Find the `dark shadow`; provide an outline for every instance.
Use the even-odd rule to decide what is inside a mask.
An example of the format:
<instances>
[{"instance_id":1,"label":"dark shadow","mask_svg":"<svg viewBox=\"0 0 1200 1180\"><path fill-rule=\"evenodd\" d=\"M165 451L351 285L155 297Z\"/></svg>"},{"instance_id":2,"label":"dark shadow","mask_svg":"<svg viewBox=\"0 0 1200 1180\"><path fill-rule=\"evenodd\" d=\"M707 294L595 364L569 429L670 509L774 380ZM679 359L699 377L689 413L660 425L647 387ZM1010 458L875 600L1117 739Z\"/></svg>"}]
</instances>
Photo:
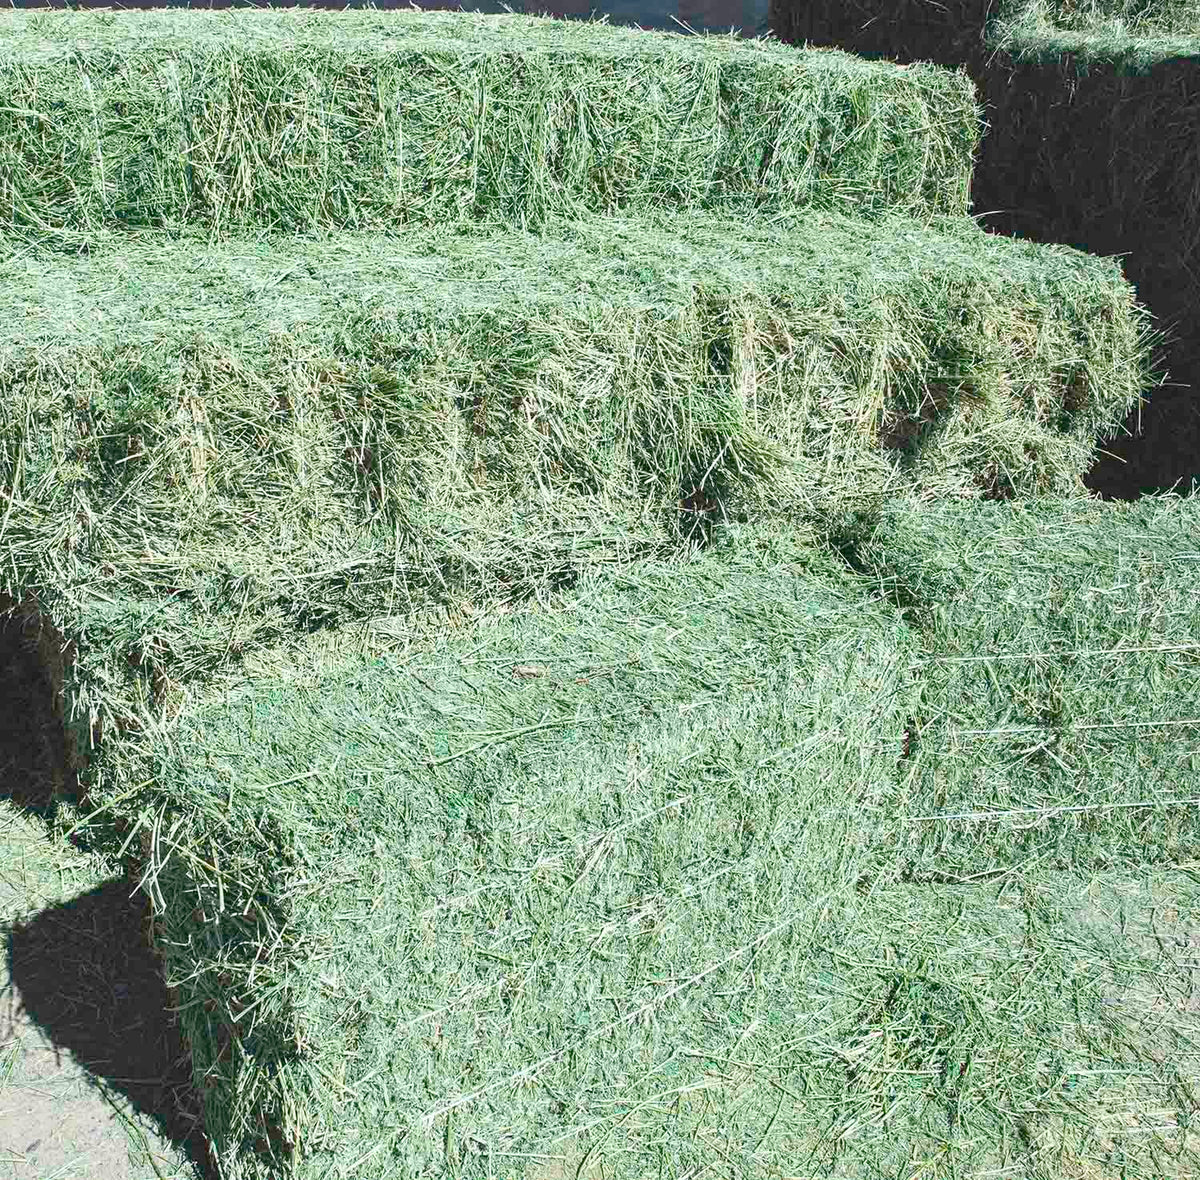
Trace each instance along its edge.
<instances>
[{"instance_id":1,"label":"dark shadow","mask_svg":"<svg viewBox=\"0 0 1200 1180\"><path fill-rule=\"evenodd\" d=\"M1104 498L1129 500L1175 487L1186 495L1193 480L1200 480L1200 337L1194 310L1200 298L1200 261L1185 194L1192 175L1185 163L1176 171L1153 167L1158 160L1189 161L1186 119L1164 127L1152 151L1147 150L1140 106L1130 100L1143 88L1146 98L1161 104L1164 93L1177 95L1181 110L1196 105L1200 75L1191 61L1171 61L1156 66L1151 78L1127 76L1111 65L1094 65L1081 74L1068 54L1058 67L1000 63L980 69L980 93L992 128L984 138L973 175L972 201L987 231L1043 244L1060 243L1094 255L1119 258L1125 275L1164 338L1155 365L1169 374L1168 383L1147 393L1147 403L1126 418L1124 434L1105 442L1085 483Z\"/></svg>"},{"instance_id":2,"label":"dark shadow","mask_svg":"<svg viewBox=\"0 0 1200 1180\"><path fill-rule=\"evenodd\" d=\"M28 814L47 822L54 817L56 797L73 797L78 789L69 765L61 709L56 706L55 687L45 657L45 648L54 643L54 637L43 633L35 613L14 608L12 601L0 598L0 793Z\"/></svg>"},{"instance_id":3,"label":"dark shadow","mask_svg":"<svg viewBox=\"0 0 1200 1180\"><path fill-rule=\"evenodd\" d=\"M190 1064L161 973L161 967L148 942L149 899L134 893L135 878L115 878L102 886L6 930L10 975L22 1009L58 1049L68 1052L101 1083L127 1095L138 1112L152 1116L167 1137L181 1147L205 1180L217 1178L198 1120L200 1108L192 1090ZM67 748L61 709L62 643L32 608L16 608L11 601L0 601L0 794L49 829L60 798L78 800L78 783Z\"/></svg>"},{"instance_id":4,"label":"dark shadow","mask_svg":"<svg viewBox=\"0 0 1200 1180\"><path fill-rule=\"evenodd\" d=\"M217 1180L219 1174L209 1154L200 1123L200 1103L192 1088L190 1062L157 960L148 943L149 901L125 879L114 879L66 903L49 908L8 930L9 971L22 1009L57 1048L67 1052L100 1082L127 1096L138 1113L152 1117L166 1137L182 1149L203 1180Z\"/></svg>"}]
</instances>

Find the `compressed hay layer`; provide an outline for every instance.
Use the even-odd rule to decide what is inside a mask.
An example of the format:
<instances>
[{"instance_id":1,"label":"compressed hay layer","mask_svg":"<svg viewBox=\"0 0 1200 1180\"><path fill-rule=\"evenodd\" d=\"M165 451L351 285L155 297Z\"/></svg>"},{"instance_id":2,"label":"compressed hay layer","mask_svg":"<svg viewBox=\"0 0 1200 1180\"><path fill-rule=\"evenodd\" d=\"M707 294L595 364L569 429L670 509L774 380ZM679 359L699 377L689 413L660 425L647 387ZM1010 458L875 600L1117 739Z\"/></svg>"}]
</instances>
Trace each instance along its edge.
<instances>
[{"instance_id":1,"label":"compressed hay layer","mask_svg":"<svg viewBox=\"0 0 1200 1180\"><path fill-rule=\"evenodd\" d=\"M0 221L23 233L91 236L102 225L371 229L482 218L533 226L554 215L690 206L758 211L811 207L868 215L900 209L921 220L966 213L973 157L982 124L970 80L931 67L903 70L834 52L810 52L732 37L685 37L530 17L409 12L177 11L126 14L5 12L0 20Z\"/></svg>"},{"instance_id":2,"label":"compressed hay layer","mask_svg":"<svg viewBox=\"0 0 1200 1180\"><path fill-rule=\"evenodd\" d=\"M1154 1130L1125 1145L1127 1168L1163 1147L1170 1110L1186 1111L1188 1019L1127 1001L1129 982L1162 975L1156 956L1095 919L1100 882L1040 877L1011 890L865 885L862 874L899 756L915 646L896 614L821 556L765 531L686 566L645 566L614 579L590 579L556 609L479 626L417 655L341 663L310 679L252 682L184 717L175 729L105 753L106 789L153 832L145 882L158 910L157 941L179 1000L210 1133L228 1179L520 1176L689 1174L718 1152L738 1174L894 1175L916 1157L1032 1174L1054 1152L1081 1162L1136 1111L1154 1111Z\"/></svg>"},{"instance_id":3,"label":"compressed hay layer","mask_svg":"<svg viewBox=\"0 0 1200 1180\"><path fill-rule=\"evenodd\" d=\"M1006 15L1011 12L1051 22L1059 28L1083 30L1107 24L1122 26L1131 33L1145 35L1156 33L1185 33L1200 30L1200 16L1192 0L1010 0L1000 11Z\"/></svg>"},{"instance_id":4,"label":"compressed hay layer","mask_svg":"<svg viewBox=\"0 0 1200 1180\"><path fill-rule=\"evenodd\" d=\"M929 497L1078 493L1097 437L1116 429L1144 382L1145 323L1115 265L1075 253L993 240L958 220L936 234L900 217L875 225L809 213L785 227L726 227L697 213L685 223L619 220L557 225L553 237L485 229L320 243L124 242L81 259L16 255L0 266L0 481L8 498L0 529L6 556L0 587L18 602L32 597L68 641L87 634L73 716L81 727L112 723L246 652L328 624L530 594L571 580L581 568L666 552L736 514L826 518L881 502L903 486Z\"/></svg>"},{"instance_id":5,"label":"compressed hay layer","mask_svg":"<svg viewBox=\"0 0 1200 1180\"><path fill-rule=\"evenodd\" d=\"M1195 601L1200 562L1200 507L1196 500L1165 495L1130 504L1032 501L1008 505L932 505L889 508L868 538L850 544L856 566L878 578L880 590L902 606L927 647L919 669L923 699L912 742L911 766L895 804L896 814L911 817L886 847L907 873L961 876L1048 866L1084 869L1195 862L1200 855L1200 614Z\"/></svg>"}]
</instances>

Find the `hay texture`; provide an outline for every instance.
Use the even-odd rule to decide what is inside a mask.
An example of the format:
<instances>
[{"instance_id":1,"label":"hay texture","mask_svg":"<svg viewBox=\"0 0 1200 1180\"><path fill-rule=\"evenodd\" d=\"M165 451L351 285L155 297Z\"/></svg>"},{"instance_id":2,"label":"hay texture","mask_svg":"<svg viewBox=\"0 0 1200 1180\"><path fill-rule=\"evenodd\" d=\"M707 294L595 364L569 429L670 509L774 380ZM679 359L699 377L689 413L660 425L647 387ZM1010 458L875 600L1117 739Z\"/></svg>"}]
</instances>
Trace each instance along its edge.
<instances>
[{"instance_id":1,"label":"hay texture","mask_svg":"<svg viewBox=\"0 0 1200 1180\"><path fill-rule=\"evenodd\" d=\"M209 1132L228 1179L512 1177L692 1175L716 1154L740 1175L891 1176L932 1155L953 1168L1069 1175L1087 1159L1119 1158L1128 1176L1184 1175L1182 1122L1197 1073L1186 1052L1195 1021L1164 992L1148 1010L1145 981L1163 978L1160 942L1131 940L1147 904L1199 905L1200 898L1141 870L1136 879L1029 872L1013 887L887 883L865 871L882 845L908 712L918 706L910 670L919 649L897 613L824 557L772 530L747 530L703 558L585 580L550 609L525 612L405 652L242 685L135 743L111 743L104 752L105 792L138 817L149 848L142 884L156 902L157 943L177 992ZM1102 908L1119 904L1129 920L1116 930ZM1150 1125L1135 1139L1121 1136L1144 1111Z\"/></svg>"},{"instance_id":2,"label":"hay texture","mask_svg":"<svg viewBox=\"0 0 1200 1180\"><path fill-rule=\"evenodd\" d=\"M967 78L926 67L906 71L833 52L810 52L733 37L681 36L524 16L406 12L289 11L5 12L0 23L0 223L23 234L87 240L98 227L205 225L212 233L240 227L379 230L468 218L536 225L555 215L693 206L755 212L811 207L869 216L901 209L919 220L966 213L972 163L981 125L973 87Z\"/></svg>"},{"instance_id":3,"label":"hay texture","mask_svg":"<svg viewBox=\"0 0 1200 1180\"><path fill-rule=\"evenodd\" d=\"M988 39L992 47L1018 56L1020 49L1033 49L1036 42L1039 54L1047 56L1068 53L1097 58L1113 55L1144 63L1200 52L1200 11L1191 0L1025 0L1000 7L989 30Z\"/></svg>"},{"instance_id":4,"label":"hay texture","mask_svg":"<svg viewBox=\"0 0 1200 1180\"><path fill-rule=\"evenodd\" d=\"M641 1166L656 1155L651 1142L678 1121L671 1100L703 1076L706 1053L730 1052L740 1033L761 1025L754 1058L792 1036L786 983L772 969L829 942L859 869L860 815L896 760L908 655L897 614L778 542L764 553L746 545L728 560L652 566L586 583L550 611L524 612L441 641L422 654L342 663L305 682L252 681L136 743L105 745L105 793L139 815L151 835L145 881L162 917L159 944L180 999L205 1097L205 1119L229 1177L436 1175L508 1173L588 1123L584 1140ZM751 1142L765 1131L776 1096L768 1088L744 1111L719 1087L687 1098L683 1125L718 1114L724 1133ZM684 1172L706 1148L668 1130L670 1167Z\"/></svg>"},{"instance_id":5,"label":"hay texture","mask_svg":"<svg viewBox=\"0 0 1200 1180\"><path fill-rule=\"evenodd\" d=\"M1098 438L1114 431L1146 383L1146 325L1115 265L1073 252L998 241L957 220L938 233L899 217L876 225L807 213L786 226L736 229L696 213L687 220L620 219L558 224L550 237L502 229L413 232L400 240L346 235L335 243L246 241L223 246L132 237L78 259L21 253L0 264L0 534L5 554L1 589L17 602L36 597L44 614L89 664L71 710L83 737L251 649L336 623L530 594L569 582L588 564L618 564L696 542L736 515L824 520L878 504L903 486L929 498L1079 493Z\"/></svg>"},{"instance_id":6,"label":"hay texture","mask_svg":"<svg viewBox=\"0 0 1200 1180\"><path fill-rule=\"evenodd\" d=\"M857 568L878 578L878 593L900 605L926 648L918 669L924 699L912 733L910 766L894 804L896 815L909 817L897 828L894 869L918 877L973 877L1054 868L1096 870L1193 863L1200 857L1200 612L1196 608L1195 581L1200 562L1200 511L1195 500L1164 495L1129 504L1029 500L1012 504L896 506L886 512L868 536L847 546Z\"/></svg>"}]
</instances>

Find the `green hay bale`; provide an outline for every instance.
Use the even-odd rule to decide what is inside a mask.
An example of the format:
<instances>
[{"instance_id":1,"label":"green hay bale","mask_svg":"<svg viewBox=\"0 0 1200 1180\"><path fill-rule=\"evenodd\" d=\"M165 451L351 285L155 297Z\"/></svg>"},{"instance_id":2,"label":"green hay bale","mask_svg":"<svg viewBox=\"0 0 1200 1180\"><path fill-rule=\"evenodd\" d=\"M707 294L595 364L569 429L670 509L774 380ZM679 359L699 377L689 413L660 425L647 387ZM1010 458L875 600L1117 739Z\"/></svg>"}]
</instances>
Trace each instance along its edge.
<instances>
[{"instance_id":1,"label":"green hay bale","mask_svg":"<svg viewBox=\"0 0 1200 1180\"><path fill-rule=\"evenodd\" d=\"M696 213L685 224L649 218L558 224L552 237L495 228L319 242L166 243L134 237L81 258L21 253L0 264L0 541L5 546L0 588L17 602L33 598L83 660L72 712L86 748L95 725L110 726L250 651L326 625L531 595L570 582L584 568L673 552L736 517L824 520L881 503L903 486L929 497L1078 493L1096 441L1120 423L1145 381L1146 324L1115 264L1071 252L992 239L961 220L923 231L902 217L874 224L809 213L781 226L727 226Z\"/></svg>"},{"instance_id":2,"label":"green hay bale","mask_svg":"<svg viewBox=\"0 0 1200 1180\"><path fill-rule=\"evenodd\" d=\"M1061 1179L1118 1175L1145 1180L1187 1180L1200 1160L1191 1125L1200 1073L1200 1021L1191 998L1190 954L1181 948L1200 924L1200 885L1192 875L1142 869L1126 873L1021 872L990 884L893 884L862 897L835 942L811 960L794 1015L786 1083L763 1067L766 1056L730 1052L743 1068L714 1062L712 1073L731 1071L752 1095L789 1126L795 1153L774 1173L771 1160L750 1158L737 1138L711 1135L714 1156L741 1164L744 1176L862 1177L1007 1175Z\"/></svg>"},{"instance_id":3,"label":"green hay bale","mask_svg":"<svg viewBox=\"0 0 1200 1180\"><path fill-rule=\"evenodd\" d=\"M1195 500L1169 496L1121 505L1086 501L896 507L885 513L869 538L852 546L855 565L878 578L881 591L905 608L906 617L924 637L925 652L917 670L924 697L908 774L894 808L903 821L894 842L904 873L957 877L1068 866L1084 869L1195 862L1200 855L1200 621L1195 586L1200 554L1200 511Z\"/></svg>"},{"instance_id":4,"label":"green hay bale","mask_svg":"<svg viewBox=\"0 0 1200 1180\"><path fill-rule=\"evenodd\" d=\"M1193 0L1028 0L1008 5L988 27L987 43L991 49L1007 54L1020 63L1036 61L1051 64L1070 54L1082 63L1114 62L1142 71L1173 58L1200 56L1200 14Z\"/></svg>"},{"instance_id":5,"label":"green hay bale","mask_svg":"<svg viewBox=\"0 0 1200 1180\"><path fill-rule=\"evenodd\" d=\"M725 1056L773 1060L796 1035L795 1013L809 1009L806 961L836 941L869 832L861 820L897 760L911 653L899 617L821 559L781 538L760 547L746 542L688 565L650 564L611 578L589 580L552 612L524 612L441 640L422 653L326 665L320 676L283 683L254 679L136 741L105 746L103 797L138 815L149 838L145 882L162 924L158 943L179 998L212 1136L228 1177L453 1175L512 1175L579 1129L630 1177L658 1159L679 1175L708 1149L690 1135L695 1118L711 1119L745 1144L767 1135L778 1093L703 1080L708 1066ZM782 1161L790 1138L783 1123L761 1150Z\"/></svg>"},{"instance_id":6,"label":"green hay bale","mask_svg":"<svg viewBox=\"0 0 1200 1180\"><path fill-rule=\"evenodd\" d=\"M292 11L4 12L0 21L0 223L24 234L86 240L100 227L204 225L214 232L237 227L378 229L465 219L500 219L533 227L551 216L688 206L763 212L807 206L870 215L901 209L919 220L967 213L972 162L982 126L973 86L966 77L926 67L910 70L732 37L689 37L522 16L407 12Z\"/></svg>"}]
</instances>

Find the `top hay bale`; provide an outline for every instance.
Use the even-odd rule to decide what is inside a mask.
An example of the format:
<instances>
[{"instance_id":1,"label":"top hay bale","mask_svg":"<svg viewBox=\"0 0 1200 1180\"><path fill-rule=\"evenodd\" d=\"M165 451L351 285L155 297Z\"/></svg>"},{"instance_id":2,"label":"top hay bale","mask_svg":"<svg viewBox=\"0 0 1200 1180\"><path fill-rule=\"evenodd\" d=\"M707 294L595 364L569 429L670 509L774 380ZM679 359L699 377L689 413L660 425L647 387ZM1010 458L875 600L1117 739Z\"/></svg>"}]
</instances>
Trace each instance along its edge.
<instances>
[{"instance_id":1,"label":"top hay bale","mask_svg":"<svg viewBox=\"0 0 1200 1180\"><path fill-rule=\"evenodd\" d=\"M1131 64L1135 71L1177 57L1200 55L1200 15L1193 0L1062 0L1026 0L1022 3L1006 5L987 29L988 46L1021 61L1054 62L1067 53L1081 59Z\"/></svg>"},{"instance_id":2,"label":"top hay bale","mask_svg":"<svg viewBox=\"0 0 1200 1180\"><path fill-rule=\"evenodd\" d=\"M905 69L832 51L808 51L731 37L689 37L530 17L411 12L290 11L9 12L0 17L0 224L22 233L91 233L101 227L208 226L213 232L240 227L377 229L467 219L537 225L548 216L676 207L764 211L813 208L867 216L899 209L920 220L966 213L973 157L982 127L974 89L967 77L928 67Z\"/></svg>"}]
</instances>

